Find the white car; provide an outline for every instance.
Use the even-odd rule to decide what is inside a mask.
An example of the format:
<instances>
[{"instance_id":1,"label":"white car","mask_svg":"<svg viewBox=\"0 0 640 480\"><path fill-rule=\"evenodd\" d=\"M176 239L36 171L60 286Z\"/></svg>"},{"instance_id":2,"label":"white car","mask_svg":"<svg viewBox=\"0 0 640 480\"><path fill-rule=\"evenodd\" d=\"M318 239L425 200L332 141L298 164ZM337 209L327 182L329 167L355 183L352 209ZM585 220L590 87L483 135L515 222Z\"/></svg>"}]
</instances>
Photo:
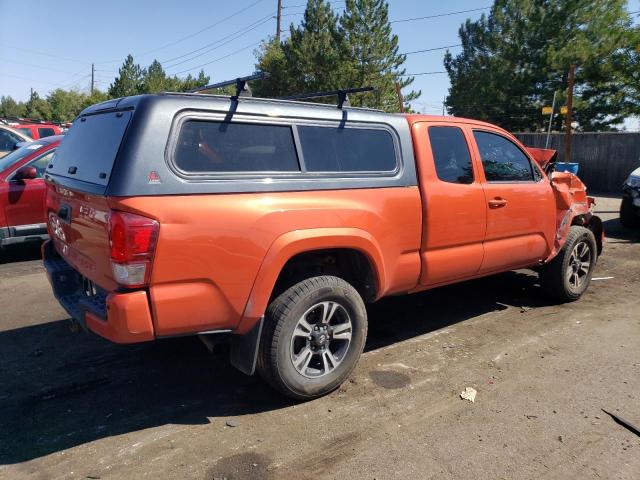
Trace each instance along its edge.
<instances>
[{"instance_id":1,"label":"white car","mask_svg":"<svg viewBox=\"0 0 640 480\"><path fill-rule=\"evenodd\" d=\"M31 142L33 139L14 129L9 127L8 125L0 124L0 159L15 149L17 144L21 142Z\"/></svg>"}]
</instances>

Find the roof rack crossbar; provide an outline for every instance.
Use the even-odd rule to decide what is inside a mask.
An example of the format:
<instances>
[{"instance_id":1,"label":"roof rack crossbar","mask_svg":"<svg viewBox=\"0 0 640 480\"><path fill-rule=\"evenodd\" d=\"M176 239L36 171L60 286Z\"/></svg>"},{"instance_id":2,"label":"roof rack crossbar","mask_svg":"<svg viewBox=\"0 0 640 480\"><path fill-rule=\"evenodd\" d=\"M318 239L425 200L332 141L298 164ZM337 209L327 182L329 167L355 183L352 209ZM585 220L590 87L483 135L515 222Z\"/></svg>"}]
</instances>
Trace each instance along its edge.
<instances>
[{"instance_id":1,"label":"roof rack crossbar","mask_svg":"<svg viewBox=\"0 0 640 480\"><path fill-rule=\"evenodd\" d=\"M376 89L371 86L367 87L363 87L344 89L340 89L332 91L325 91L301 94L292 96L278 97L281 100L297 100L319 98L334 96L338 96L338 103L337 107L341 109L345 106L350 106L348 94L368 92Z\"/></svg>"},{"instance_id":2,"label":"roof rack crossbar","mask_svg":"<svg viewBox=\"0 0 640 480\"><path fill-rule=\"evenodd\" d=\"M235 97L246 96L252 96L251 90L248 84L249 81L265 79L269 77L269 72L259 72L251 75L217 83L195 88L187 91L187 93L198 93L218 88L234 85L236 86L236 92Z\"/></svg>"}]
</instances>

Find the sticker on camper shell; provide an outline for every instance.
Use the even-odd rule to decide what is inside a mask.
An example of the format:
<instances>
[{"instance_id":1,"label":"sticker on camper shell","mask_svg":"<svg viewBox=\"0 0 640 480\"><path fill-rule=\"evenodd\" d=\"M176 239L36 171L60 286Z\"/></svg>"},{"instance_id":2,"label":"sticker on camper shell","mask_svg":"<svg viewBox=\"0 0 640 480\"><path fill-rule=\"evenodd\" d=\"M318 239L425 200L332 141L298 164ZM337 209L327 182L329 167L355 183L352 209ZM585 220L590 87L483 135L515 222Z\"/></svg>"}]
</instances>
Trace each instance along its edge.
<instances>
[{"instance_id":1,"label":"sticker on camper shell","mask_svg":"<svg viewBox=\"0 0 640 480\"><path fill-rule=\"evenodd\" d=\"M155 171L151 171L148 176L148 183L151 184L157 184L161 183L161 180L159 174Z\"/></svg>"}]
</instances>

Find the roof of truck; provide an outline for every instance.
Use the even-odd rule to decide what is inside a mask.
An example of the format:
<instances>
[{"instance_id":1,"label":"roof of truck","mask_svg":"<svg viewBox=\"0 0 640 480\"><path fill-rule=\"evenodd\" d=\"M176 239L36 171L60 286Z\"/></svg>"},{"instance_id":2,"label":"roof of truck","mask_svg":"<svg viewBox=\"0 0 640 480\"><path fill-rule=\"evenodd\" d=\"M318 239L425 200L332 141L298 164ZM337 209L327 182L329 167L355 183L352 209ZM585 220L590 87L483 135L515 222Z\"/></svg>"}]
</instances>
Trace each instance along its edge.
<instances>
[{"instance_id":1,"label":"roof of truck","mask_svg":"<svg viewBox=\"0 0 640 480\"><path fill-rule=\"evenodd\" d=\"M410 123L414 123L423 121L432 122L457 123L467 123L486 127L497 128L504 131L502 128L490 123L474 119L464 117L418 114L404 114L404 115Z\"/></svg>"}]
</instances>

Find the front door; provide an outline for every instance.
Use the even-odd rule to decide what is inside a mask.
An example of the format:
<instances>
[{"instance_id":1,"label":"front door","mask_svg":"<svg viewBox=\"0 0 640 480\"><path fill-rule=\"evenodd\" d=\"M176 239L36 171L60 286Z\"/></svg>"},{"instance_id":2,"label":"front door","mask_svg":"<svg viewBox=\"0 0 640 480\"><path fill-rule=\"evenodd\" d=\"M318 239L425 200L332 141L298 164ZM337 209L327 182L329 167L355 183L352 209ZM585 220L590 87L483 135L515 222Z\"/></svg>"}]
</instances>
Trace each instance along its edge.
<instances>
[{"instance_id":1,"label":"front door","mask_svg":"<svg viewBox=\"0 0 640 480\"><path fill-rule=\"evenodd\" d=\"M487 223L483 262L480 270L481 274L501 271L533 265L547 257L553 247L555 228L555 202L552 188L550 184L524 152L511 140L497 131L475 129L473 134L484 173L484 186Z\"/></svg>"},{"instance_id":2,"label":"front door","mask_svg":"<svg viewBox=\"0 0 640 480\"><path fill-rule=\"evenodd\" d=\"M16 180L12 179L12 175L8 179L3 200L8 226L14 227L28 225L41 225L46 223L44 202L45 186L43 175L47 165L53 154L51 150L46 153L26 164L35 168L37 173L37 178L32 179Z\"/></svg>"},{"instance_id":3,"label":"front door","mask_svg":"<svg viewBox=\"0 0 640 480\"><path fill-rule=\"evenodd\" d=\"M423 202L422 271L420 283L426 286L442 284L473 276L479 271L483 257L483 243L486 225L486 213L483 189L472 160L469 147L469 139L463 127L434 123L415 123L414 128L414 143L416 150L419 179Z\"/></svg>"}]
</instances>

